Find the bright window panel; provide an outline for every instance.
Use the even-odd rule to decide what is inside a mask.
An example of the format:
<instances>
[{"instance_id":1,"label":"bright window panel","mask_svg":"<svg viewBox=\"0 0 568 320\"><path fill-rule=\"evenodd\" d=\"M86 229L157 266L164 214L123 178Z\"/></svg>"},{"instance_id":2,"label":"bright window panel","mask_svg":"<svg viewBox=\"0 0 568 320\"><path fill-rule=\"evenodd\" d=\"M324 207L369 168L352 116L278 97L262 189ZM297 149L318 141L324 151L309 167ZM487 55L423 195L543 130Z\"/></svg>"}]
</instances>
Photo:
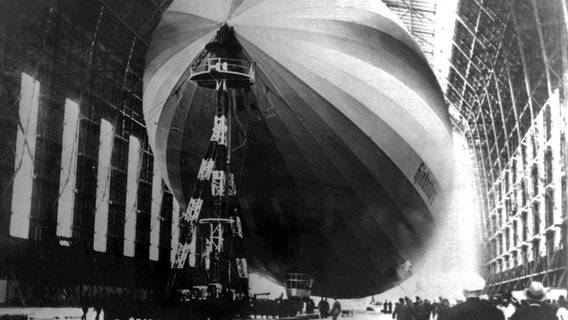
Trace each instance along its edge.
<instances>
[{"instance_id":1,"label":"bright window panel","mask_svg":"<svg viewBox=\"0 0 568 320\"><path fill-rule=\"evenodd\" d=\"M78 143L79 131L79 107L77 103L66 98L65 106L65 110L62 147L59 198L57 220L57 234L59 237L72 238L72 228L74 208L76 179Z\"/></svg>"},{"instance_id":2,"label":"bright window panel","mask_svg":"<svg viewBox=\"0 0 568 320\"><path fill-rule=\"evenodd\" d=\"M190 247L188 262L191 267L195 267L196 265L196 234L194 233L191 240Z\"/></svg>"},{"instance_id":3,"label":"bright window panel","mask_svg":"<svg viewBox=\"0 0 568 320\"><path fill-rule=\"evenodd\" d=\"M170 258L172 265L175 261L175 259L178 248L179 240L179 222L180 206L174 196L173 200L172 219L172 228L171 251L171 256Z\"/></svg>"},{"instance_id":4,"label":"bright window panel","mask_svg":"<svg viewBox=\"0 0 568 320\"><path fill-rule=\"evenodd\" d=\"M133 136L130 136L129 145L128 167L127 176L127 184L126 205L124 229L124 255L130 257L134 257L135 253L136 228L137 218L137 204L138 184L140 168L140 143L139 139Z\"/></svg>"},{"instance_id":5,"label":"bright window panel","mask_svg":"<svg viewBox=\"0 0 568 320\"><path fill-rule=\"evenodd\" d=\"M150 243L150 247L149 258L154 261L159 261L159 252L160 230L160 216L163 198L162 177L159 170L159 165L156 157L155 156L153 167L152 195L151 218Z\"/></svg>"},{"instance_id":6,"label":"bright window panel","mask_svg":"<svg viewBox=\"0 0 568 320\"><path fill-rule=\"evenodd\" d=\"M19 122L17 133L15 163L15 173L13 185L12 212L10 223L10 235L19 238L28 239L29 233L30 218L34 177L34 164L38 118L40 83L32 77L22 72L21 87L21 94L19 104Z\"/></svg>"},{"instance_id":7,"label":"bright window panel","mask_svg":"<svg viewBox=\"0 0 568 320\"><path fill-rule=\"evenodd\" d=\"M114 133L114 126L108 121L102 118L100 129L100 139L98 161L97 184L96 207L94 231L94 239L93 250L101 252L106 252L107 244L108 217L109 213L109 198L111 171L111 159L113 147Z\"/></svg>"}]
</instances>

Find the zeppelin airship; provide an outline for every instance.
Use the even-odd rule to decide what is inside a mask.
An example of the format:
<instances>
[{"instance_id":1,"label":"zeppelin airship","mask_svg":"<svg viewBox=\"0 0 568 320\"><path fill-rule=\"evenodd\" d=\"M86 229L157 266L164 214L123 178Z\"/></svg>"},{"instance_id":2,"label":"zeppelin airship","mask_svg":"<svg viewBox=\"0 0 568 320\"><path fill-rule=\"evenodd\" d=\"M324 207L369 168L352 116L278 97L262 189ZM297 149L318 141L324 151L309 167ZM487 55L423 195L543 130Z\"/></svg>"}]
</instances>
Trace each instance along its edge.
<instances>
[{"instance_id":1,"label":"zeppelin airship","mask_svg":"<svg viewBox=\"0 0 568 320\"><path fill-rule=\"evenodd\" d=\"M190 80L190 75L201 62L223 26L229 27L234 36L233 57L254 66L254 83L235 89L235 120L238 124L232 165L241 206L246 252L251 269L282 282L288 274L301 273L313 278L312 293L319 296L362 297L383 292L408 277L426 252L436 230L436 225L446 214L450 197L453 165L451 130L448 112L440 87L421 50L397 17L379 0L173 0L156 29L146 57L143 105L149 140L164 180L183 210L188 207L202 159L210 141L218 95L215 90Z\"/></svg>"}]
</instances>

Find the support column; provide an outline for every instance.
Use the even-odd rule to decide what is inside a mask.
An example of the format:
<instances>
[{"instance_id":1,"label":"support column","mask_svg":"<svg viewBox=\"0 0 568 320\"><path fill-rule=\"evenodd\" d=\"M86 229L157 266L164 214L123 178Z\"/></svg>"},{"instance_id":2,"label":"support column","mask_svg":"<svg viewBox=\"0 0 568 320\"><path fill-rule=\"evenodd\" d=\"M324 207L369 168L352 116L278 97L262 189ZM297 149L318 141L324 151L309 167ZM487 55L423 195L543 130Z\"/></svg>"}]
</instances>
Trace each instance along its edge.
<instances>
[{"instance_id":1,"label":"support column","mask_svg":"<svg viewBox=\"0 0 568 320\"><path fill-rule=\"evenodd\" d=\"M535 119L534 108L532 98L532 90L531 86L528 72L526 59L523 48L522 43L521 34L514 8L514 3L510 3L510 11L512 18L516 36L517 40L517 45L523 70L524 75L527 94L531 121L530 125L531 127Z\"/></svg>"},{"instance_id":2,"label":"support column","mask_svg":"<svg viewBox=\"0 0 568 320\"><path fill-rule=\"evenodd\" d=\"M568 139L568 114L568 47L567 49L568 41L568 7L567 0L557 0L562 2L562 6L564 19L564 31L562 34L561 52L562 56L562 91L560 95L560 120L563 125L564 130L560 133L564 135L565 139ZM568 222L565 217L563 220L563 226L565 240L564 247L565 260L564 263L564 270L562 278L566 283L568 288L568 262ZM561 152L564 156L561 160L564 170L564 176L568 178L568 144L566 144ZM563 210L568 210L568 208L563 208ZM568 188L564 192L568 192Z\"/></svg>"},{"instance_id":3,"label":"support column","mask_svg":"<svg viewBox=\"0 0 568 320\"><path fill-rule=\"evenodd\" d=\"M536 25L542 57L545 68L545 72L547 83L547 87L549 96L552 96L552 85L550 71L550 63L547 55L544 37L542 32L541 23L538 10L538 5L536 0L532 0L532 4L533 14L535 19Z\"/></svg>"}]
</instances>

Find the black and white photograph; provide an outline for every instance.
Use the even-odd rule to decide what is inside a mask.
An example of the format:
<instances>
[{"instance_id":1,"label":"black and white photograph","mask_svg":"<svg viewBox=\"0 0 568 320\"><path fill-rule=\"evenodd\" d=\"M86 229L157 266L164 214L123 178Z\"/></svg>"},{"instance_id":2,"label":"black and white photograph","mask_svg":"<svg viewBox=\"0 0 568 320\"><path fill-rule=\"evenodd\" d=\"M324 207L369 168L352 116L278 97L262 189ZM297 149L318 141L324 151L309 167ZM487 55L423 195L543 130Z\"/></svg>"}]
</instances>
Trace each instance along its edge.
<instances>
[{"instance_id":1,"label":"black and white photograph","mask_svg":"<svg viewBox=\"0 0 568 320\"><path fill-rule=\"evenodd\" d=\"M568 320L568 5L568 0L0 0L0 320L321 320Z\"/></svg>"}]
</instances>

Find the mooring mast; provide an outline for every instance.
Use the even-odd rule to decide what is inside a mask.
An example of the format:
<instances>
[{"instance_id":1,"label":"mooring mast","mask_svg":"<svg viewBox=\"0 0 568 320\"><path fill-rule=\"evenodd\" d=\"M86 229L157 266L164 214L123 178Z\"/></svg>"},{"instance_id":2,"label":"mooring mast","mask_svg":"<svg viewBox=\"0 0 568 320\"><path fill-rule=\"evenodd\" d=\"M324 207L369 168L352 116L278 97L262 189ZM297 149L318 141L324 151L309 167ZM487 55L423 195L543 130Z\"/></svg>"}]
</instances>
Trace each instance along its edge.
<instances>
[{"instance_id":1,"label":"mooring mast","mask_svg":"<svg viewBox=\"0 0 568 320\"><path fill-rule=\"evenodd\" d=\"M243 59L238 58L242 56L241 49L232 29L224 24L219 30L213 42L209 43L192 64L189 79L201 87L216 90L216 106L217 110L214 120L213 131L208 149L202 161L192 195L186 211L180 219L180 241L173 269L178 270L183 269L191 250L201 251L201 258L198 267L204 274L200 277L203 282L199 287L207 286L211 295L216 295L230 287L242 294L248 294L248 275L246 258L240 253L233 250L235 242L242 241L243 235L239 209L235 199L237 194L235 178L231 170L231 158L233 150L233 137L236 100L235 91L250 87L254 82L254 65ZM210 211L200 214L205 200ZM175 280L175 273L167 287L171 289ZM209 193L205 187L207 181L211 181ZM208 227L208 232L205 231L203 227Z\"/></svg>"}]
</instances>

